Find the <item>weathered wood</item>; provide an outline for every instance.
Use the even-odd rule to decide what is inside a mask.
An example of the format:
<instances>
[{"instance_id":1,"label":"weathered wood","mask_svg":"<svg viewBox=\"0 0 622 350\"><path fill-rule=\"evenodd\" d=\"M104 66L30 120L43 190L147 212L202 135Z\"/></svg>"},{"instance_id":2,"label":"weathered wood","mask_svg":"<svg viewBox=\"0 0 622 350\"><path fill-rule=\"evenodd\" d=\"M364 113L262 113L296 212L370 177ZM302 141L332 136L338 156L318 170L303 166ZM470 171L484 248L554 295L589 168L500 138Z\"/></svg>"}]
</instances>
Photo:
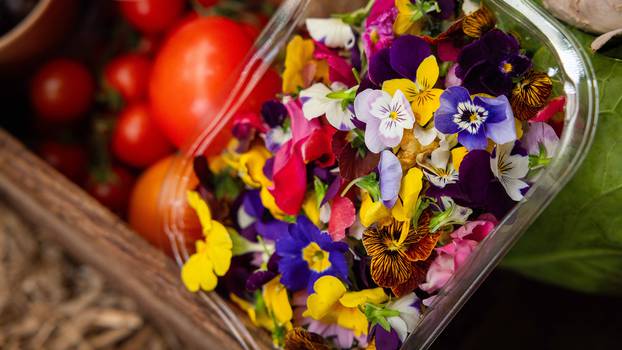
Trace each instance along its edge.
<instances>
[{"instance_id":1,"label":"weathered wood","mask_svg":"<svg viewBox=\"0 0 622 350\"><path fill-rule=\"evenodd\" d=\"M0 196L23 212L33 223L46 227L46 231L54 233L52 238L61 244L72 255L102 272L111 282L137 301L148 316L170 328L186 343L197 348L237 349L241 348L223 323L205 305L199 296L186 291L180 280L178 266L165 255L150 245L127 227L120 219L103 207L87 194L30 152L4 130L0 129ZM260 348L267 349L272 346L268 334L251 326L244 314L240 318L246 325Z\"/></svg>"}]
</instances>

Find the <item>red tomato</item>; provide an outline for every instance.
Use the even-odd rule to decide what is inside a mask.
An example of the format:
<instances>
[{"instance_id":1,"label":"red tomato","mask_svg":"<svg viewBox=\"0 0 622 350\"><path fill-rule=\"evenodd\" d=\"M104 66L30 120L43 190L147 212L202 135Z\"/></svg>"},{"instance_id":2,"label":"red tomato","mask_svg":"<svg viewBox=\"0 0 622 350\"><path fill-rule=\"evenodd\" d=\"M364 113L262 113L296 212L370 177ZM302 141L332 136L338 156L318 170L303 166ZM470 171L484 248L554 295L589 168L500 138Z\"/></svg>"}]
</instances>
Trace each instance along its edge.
<instances>
[{"instance_id":1,"label":"red tomato","mask_svg":"<svg viewBox=\"0 0 622 350\"><path fill-rule=\"evenodd\" d=\"M44 120L54 122L65 122L75 120L84 114L89 108L93 99L94 89L94 82L92 77L87 69L82 63L68 59L58 59L49 62L39 69L32 82L30 93L32 103L39 116Z\"/></svg>"},{"instance_id":2,"label":"red tomato","mask_svg":"<svg viewBox=\"0 0 622 350\"><path fill-rule=\"evenodd\" d=\"M182 13L184 8L185 0L127 0L125 1L119 1L122 14L126 19L130 23L140 31L146 33L156 33L163 32L175 23Z\"/></svg>"},{"instance_id":3,"label":"red tomato","mask_svg":"<svg viewBox=\"0 0 622 350\"><path fill-rule=\"evenodd\" d=\"M147 95L147 92L152 65L149 59L143 55L130 53L118 57L109 62L106 66L104 72L104 76L106 83L119 92L126 102L131 102L141 100Z\"/></svg>"},{"instance_id":4,"label":"red tomato","mask_svg":"<svg viewBox=\"0 0 622 350\"><path fill-rule=\"evenodd\" d=\"M117 158L130 165L137 167L143 167L148 166L154 163L168 155L172 152L172 147L153 122L150 112L149 107L146 103L135 103L125 108L120 114L112 135L112 151Z\"/></svg>"},{"instance_id":5,"label":"red tomato","mask_svg":"<svg viewBox=\"0 0 622 350\"><path fill-rule=\"evenodd\" d=\"M75 183L82 184L87 174L87 154L83 147L76 145L65 144L53 141L45 141L38 147L38 153L40 157L68 178Z\"/></svg>"},{"instance_id":6,"label":"red tomato","mask_svg":"<svg viewBox=\"0 0 622 350\"><path fill-rule=\"evenodd\" d=\"M92 173L89 178L85 187L88 193L109 209L120 216L125 217L130 196L134 182L134 177L128 171L121 167L115 166L102 174L96 173Z\"/></svg>"},{"instance_id":7,"label":"red tomato","mask_svg":"<svg viewBox=\"0 0 622 350\"><path fill-rule=\"evenodd\" d=\"M171 245L164 230L164 219L162 210L167 210L166 206L160 209L160 194L165 180L171 169L175 156L170 156L159 161L146 170L138 179L131 195L128 216L130 226L154 246L158 247L169 254L171 254ZM194 244L194 241L202 236L202 232L200 224L197 217L192 208L189 207L184 198L183 202L183 221L184 233L190 250ZM197 185L198 181L194 176L189 182L188 189L192 189ZM172 176L176 177L174 173Z\"/></svg>"},{"instance_id":8,"label":"red tomato","mask_svg":"<svg viewBox=\"0 0 622 350\"><path fill-rule=\"evenodd\" d=\"M150 98L155 119L160 128L172 143L180 147L199 132L199 128L206 124L220 108L226 93L226 82L231 80L235 71L251 48L252 41L240 26L233 21L222 17L213 16L211 17L199 17L186 21L172 33L163 45L155 61L150 86ZM222 147L228 139L224 134L214 147Z\"/></svg>"}]
</instances>

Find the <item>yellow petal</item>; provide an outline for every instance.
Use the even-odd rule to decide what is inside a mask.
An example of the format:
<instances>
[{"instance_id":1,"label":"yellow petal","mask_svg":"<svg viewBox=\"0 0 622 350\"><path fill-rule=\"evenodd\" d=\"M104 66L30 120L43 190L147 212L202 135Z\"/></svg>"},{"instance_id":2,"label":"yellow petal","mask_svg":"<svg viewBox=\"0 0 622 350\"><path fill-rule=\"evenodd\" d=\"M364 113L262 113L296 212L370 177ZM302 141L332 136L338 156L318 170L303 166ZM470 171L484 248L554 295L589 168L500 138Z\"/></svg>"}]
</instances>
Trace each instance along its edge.
<instances>
[{"instance_id":1,"label":"yellow petal","mask_svg":"<svg viewBox=\"0 0 622 350\"><path fill-rule=\"evenodd\" d=\"M277 219L282 219L285 217L285 213L277 206L275 200L273 196L270 192L266 186L261 188L260 194L260 198L264 207L268 209L273 216Z\"/></svg>"},{"instance_id":2,"label":"yellow petal","mask_svg":"<svg viewBox=\"0 0 622 350\"><path fill-rule=\"evenodd\" d=\"M416 203L423 184L422 182L423 174L419 168L411 168L403 178L400 190L399 197L403 203L397 202L392 211L393 217L399 221L407 221L412 218L413 210Z\"/></svg>"},{"instance_id":3,"label":"yellow petal","mask_svg":"<svg viewBox=\"0 0 622 350\"><path fill-rule=\"evenodd\" d=\"M317 226L320 227L320 215L319 206L317 200L317 196L312 192L308 192L302 206L302 208L307 217Z\"/></svg>"},{"instance_id":4,"label":"yellow petal","mask_svg":"<svg viewBox=\"0 0 622 350\"><path fill-rule=\"evenodd\" d=\"M293 316L293 312L289 300L287 290L280 282L280 276L277 276L264 286L263 297L267 308L272 311L273 314L279 325L285 324L291 320Z\"/></svg>"},{"instance_id":5,"label":"yellow petal","mask_svg":"<svg viewBox=\"0 0 622 350\"><path fill-rule=\"evenodd\" d=\"M190 207L194 209L198 217L204 233L212 229L212 222L211 213L209 208L207 204L201 197L198 192L194 191L187 191L187 201Z\"/></svg>"},{"instance_id":6,"label":"yellow petal","mask_svg":"<svg viewBox=\"0 0 622 350\"><path fill-rule=\"evenodd\" d=\"M366 303L379 304L385 302L388 298L386 294L382 288L376 288L372 289L367 289L355 292L348 292L339 300L342 305L346 307L355 308Z\"/></svg>"},{"instance_id":7,"label":"yellow petal","mask_svg":"<svg viewBox=\"0 0 622 350\"><path fill-rule=\"evenodd\" d=\"M388 93L393 96L397 90L401 90L404 94L408 101L413 101L413 98L418 94L419 90L414 82L408 79L392 79L384 82L382 86L382 90L386 91Z\"/></svg>"},{"instance_id":8,"label":"yellow petal","mask_svg":"<svg viewBox=\"0 0 622 350\"><path fill-rule=\"evenodd\" d=\"M342 327L348 329L352 330L357 337L367 333L368 326L368 322L366 316L357 308L341 308L338 313L337 320L337 324Z\"/></svg>"},{"instance_id":9,"label":"yellow petal","mask_svg":"<svg viewBox=\"0 0 622 350\"><path fill-rule=\"evenodd\" d=\"M407 33L410 32L411 26L414 24L411 20L411 15L409 14L405 14L400 12L397 16L396 20L394 23L393 28L396 35L402 35Z\"/></svg>"},{"instance_id":10,"label":"yellow petal","mask_svg":"<svg viewBox=\"0 0 622 350\"><path fill-rule=\"evenodd\" d=\"M413 99L411 106L417 122L421 126L425 126L431 119L434 113L440 106L440 97L444 90L438 89L426 89L417 94Z\"/></svg>"},{"instance_id":11,"label":"yellow petal","mask_svg":"<svg viewBox=\"0 0 622 350\"><path fill-rule=\"evenodd\" d=\"M458 147L451 150L452 162L454 169L459 170L462 161L468 152L468 150L464 147Z\"/></svg>"},{"instance_id":12,"label":"yellow petal","mask_svg":"<svg viewBox=\"0 0 622 350\"><path fill-rule=\"evenodd\" d=\"M516 131L517 139L521 139L523 135L523 126L522 122L519 119L515 119L515 127Z\"/></svg>"},{"instance_id":13,"label":"yellow petal","mask_svg":"<svg viewBox=\"0 0 622 350\"><path fill-rule=\"evenodd\" d=\"M439 76L439 67L436 60L435 56L431 55L422 61L417 70L417 83L421 89L429 89L433 88L437 81Z\"/></svg>"},{"instance_id":14,"label":"yellow petal","mask_svg":"<svg viewBox=\"0 0 622 350\"><path fill-rule=\"evenodd\" d=\"M315 63L315 74L314 78L315 80L324 82L324 84L328 85L332 84L331 83L329 76L329 68L328 63L324 60L320 61L314 61Z\"/></svg>"},{"instance_id":15,"label":"yellow petal","mask_svg":"<svg viewBox=\"0 0 622 350\"><path fill-rule=\"evenodd\" d=\"M402 13L406 14L410 14L412 3L411 5L411 0L395 0L395 5L399 12Z\"/></svg>"},{"instance_id":16,"label":"yellow petal","mask_svg":"<svg viewBox=\"0 0 622 350\"><path fill-rule=\"evenodd\" d=\"M330 312L342 296L346 293L346 289L342 282L337 278L333 276L322 276L314 283L314 293L309 296L307 300L307 309L302 315L306 317L310 317L316 320L320 320Z\"/></svg>"},{"instance_id":17,"label":"yellow petal","mask_svg":"<svg viewBox=\"0 0 622 350\"><path fill-rule=\"evenodd\" d=\"M362 201L359 213L360 221L363 226L368 227L375 223L383 221L389 219L391 215L389 211L381 201L373 202L370 196L367 192L363 192L362 197Z\"/></svg>"},{"instance_id":18,"label":"yellow petal","mask_svg":"<svg viewBox=\"0 0 622 350\"><path fill-rule=\"evenodd\" d=\"M209 231L206 236L207 251L206 252L213 265L214 272L219 276L223 276L229 269L232 256L232 240L226 228L222 224L217 221L213 221L212 224L213 225L212 230Z\"/></svg>"},{"instance_id":19,"label":"yellow petal","mask_svg":"<svg viewBox=\"0 0 622 350\"><path fill-rule=\"evenodd\" d=\"M212 291L217 286L217 278L214 273L212 264L208 257L204 254L197 253L192 255L185 263L181 271L181 277L186 288L192 292L196 292L200 289L207 291Z\"/></svg>"},{"instance_id":20,"label":"yellow petal","mask_svg":"<svg viewBox=\"0 0 622 350\"><path fill-rule=\"evenodd\" d=\"M304 83L302 72L304 67L312 58L314 48L314 44L312 40L305 40L300 36L296 35L287 45L285 63L285 69L283 75L283 92L287 94L296 92L299 87L303 87Z\"/></svg>"},{"instance_id":21,"label":"yellow petal","mask_svg":"<svg viewBox=\"0 0 622 350\"><path fill-rule=\"evenodd\" d=\"M269 151L262 146L255 146L248 151L240 155L239 162L239 170L241 179L248 185L254 188L258 188L262 186L271 186L271 182L265 175L263 169L267 160L271 155Z\"/></svg>"}]
</instances>

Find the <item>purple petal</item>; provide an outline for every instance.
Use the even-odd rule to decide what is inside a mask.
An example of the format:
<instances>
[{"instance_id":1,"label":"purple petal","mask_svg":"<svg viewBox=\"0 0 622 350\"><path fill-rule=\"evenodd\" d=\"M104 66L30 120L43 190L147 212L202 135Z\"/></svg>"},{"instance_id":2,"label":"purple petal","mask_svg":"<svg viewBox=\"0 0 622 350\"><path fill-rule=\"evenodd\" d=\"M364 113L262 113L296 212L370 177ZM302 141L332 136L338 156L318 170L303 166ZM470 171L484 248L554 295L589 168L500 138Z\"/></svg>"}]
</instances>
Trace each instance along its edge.
<instances>
[{"instance_id":1,"label":"purple petal","mask_svg":"<svg viewBox=\"0 0 622 350\"><path fill-rule=\"evenodd\" d=\"M397 333L393 329L389 332L385 331L383 327L379 325L374 326L375 340L375 344L377 349L388 350L397 350L401 347L401 342Z\"/></svg>"},{"instance_id":2,"label":"purple petal","mask_svg":"<svg viewBox=\"0 0 622 350\"><path fill-rule=\"evenodd\" d=\"M470 151L478 149L482 150L487 148L488 142L486 136L486 126L482 125L475 134L471 134L469 131L465 130L461 131L458 135L458 141Z\"/></svg>"},{"instance_id":3,"label":"purple petal","mask_svg":"<svg viewBox=\"0 0 622 350\"><path fill-rule=\"evenodd\" d=\"M256 271L247 279L246 284L246 290L252 293L256 291L275 277L277 274L271 271Z\"/></svg>"},{"instance_id":4,"label":"purple petal","mask_svg":"<svg viewBox=\"0 0 622 350\"><path fill-rule=\"evenodd\" d=\"M457 113L457 105L462 102L470 102L471 100L468 90L462 87L457 86L446 89L440 96L440 106L435 113L434 121L436 129L445 134L453 134L459 132L460 130L457 124L453 122L453 115Z\"/></svg>"},{"instance_id":5,"label":"purple petal","mask_svg":"<svg viewBox=\"0 0 622 350\"><path fill-rule=\"evenodd\" d=\"M400 162L393 152L389 150L381 151L380 161L378 166L380 182L380 187L381 197L386 207L391 208L395 205L400 188L402 177L402 170Z\"/></svg>"},{"instance_id":6,"label":"purple petal","mask_svg":"<svg viewBox=\"0 0 622 350\"><path fill-rule=\"evenodd\" d=\"M390 49L390 62L393 69L401 75L413 81L416 81L416 73L419 66L423 60L432 54L431 48L427 42L418 36L410 35L404 35L396 39L395 39Z\"/></svg>"},{"instance_id":7,"label":"purple petal","mask_svg":"<svg viewBox=\"0 0 622 350\"><path fill-rule=\"evenodd\" d=\"M264 210L258 190L253 190L248 192L244 195L243 204L245 212L252 217L257 218L261 218L264 212Z\"/></svg>"},{"instance_id":8,"label":"purple petal","mask_svg":"<svg viewBox=\"0 0 622 350\"><path fill-rule=\"evenodd\" d=\"M257 233L267 240L277 241L283 237L286 237L288 234L288 224L279 220L273 219L275 220L260 221L256 222L255 226Z\"/></svg>"},{"instance_id":9,"label":"purple petal","mask_svg":"<svg viewBox=\"0 0 622 350\"><path fill-rule=\"evenodd\" d=\"M390 56L390 48L386 48L379 51L374 55L370 58L369 67L369 75L370 79L373 83L377 85L381 85L386 80L400 78L400 75L392 68Z\"/></svg>"},{"instance_id":10,"label":"purple petal","mask_svg":"<svg viewBox=\"0 0 622 350\"><path fill-rule=\"evenodd\" d=\"M473 150L466 155L461 163L459 170L459 183L462 190L473 203L478 204L484 203L489 185L493 177L490 167L490 154L484 150Z\"/></svg>"},{"instance_id":11,"label":"purple petal","mask_svg":"<svg viewBox=\"0 0 622 350\"><path fill-rule=\"evenodd\" d=\"M341 176L338 175L330 185L327 189L324 197L320 205L320 206L323 205L335 197L339 191L341 187L342 180Z\"/></svg>"},{"instance_id":12,"label":"purple petal","mask_svg":"<svg viewBox=\"0 0 622 350\"><path fill-rule=\"evenodd\" d=\"M502 95L496 98L488 98L476 97L474 100L475 103L482 106L487 109L489 113L488 118L486 121L486 136L498 144L502 144L516 140L517 139L515 121L510 104L505 95Z\"/></svg>"},{"instance_id":13,"label":"purple petal","mask_svg":"<svg viewBox=\"0 0 622 350\"><path fill-rule=\"evenodd\" d=\"M522 145L530 155L538 155L540 152L540 145L544 145L548 157L552 157L556 152L559 141L559 139L554 130L549 124L541 122L530 123L528 132L526 132L521 141Z\"/></svg>"}]
</instances>

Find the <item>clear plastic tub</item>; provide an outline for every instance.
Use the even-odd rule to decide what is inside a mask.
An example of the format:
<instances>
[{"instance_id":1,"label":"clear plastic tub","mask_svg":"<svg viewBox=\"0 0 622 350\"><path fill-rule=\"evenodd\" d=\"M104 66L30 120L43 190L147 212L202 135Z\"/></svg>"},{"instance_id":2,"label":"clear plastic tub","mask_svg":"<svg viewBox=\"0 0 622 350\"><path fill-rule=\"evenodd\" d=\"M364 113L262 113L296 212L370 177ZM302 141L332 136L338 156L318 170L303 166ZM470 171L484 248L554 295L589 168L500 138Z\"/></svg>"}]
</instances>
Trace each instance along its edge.
<instances>
[{"instance_id":1,"label":"clear plastic tub","mask_svg":"<svg viewBox=\"0 0 622 350\"><path fill-rule=\"evenodd\" d=\"M548 47L555 56L557 69L554 76L566 98L565 126L560 142L558 154L527 193L524 200L516 205L470 257L469 262L460 269L440 292L433 305L427 310L417 328L404 343L403 349L424 349L430 346L444 328L507 252L574 174L589 149L597 125L598 109L598 92L593 70L586 54L568 31L558 22L529 0L486 0L486 4L495 14L502 29L518 33L522 40L533 45ZM189 256L183 234L188 228L184 213L186 193L192 174L192 163L193 157L204 153L216 135L228 122L288 41L292 34L305 17L305 11L311 0L285 0L255 44L254 51L250 53L235 79L229 82L228 94L224 96L221 111L215 111L217 116L211 124L201 127L197 136L186 145L182 156L173 165L161 194L160 203L164 217L165 231L171 242L175 257L180 266ZM212 311L218 313L245 349L255 349L257 345L230 308L229 304L213 293L202 293L203 298Z\"/></svg>"}]
</instances>

